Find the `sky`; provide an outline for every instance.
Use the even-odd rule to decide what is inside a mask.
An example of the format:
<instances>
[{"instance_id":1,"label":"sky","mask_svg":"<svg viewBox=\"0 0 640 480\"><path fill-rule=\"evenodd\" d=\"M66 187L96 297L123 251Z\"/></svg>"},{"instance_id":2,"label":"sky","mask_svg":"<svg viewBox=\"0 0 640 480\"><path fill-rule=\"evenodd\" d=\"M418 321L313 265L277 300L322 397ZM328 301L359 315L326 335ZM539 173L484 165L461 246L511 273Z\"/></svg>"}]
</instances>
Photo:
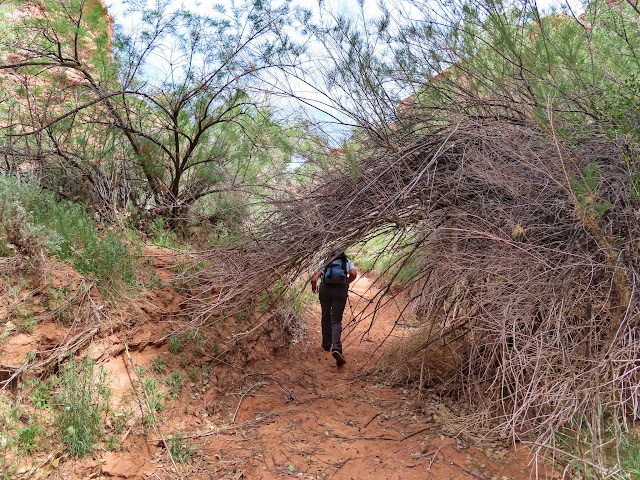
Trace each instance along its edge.
<instances>
[{"instance_id":1,"label":"sky","mask_svg":"<svg viewBox=\"0 0 640 480\"><path fill-rule=\"evenodd\" d=\"M348 137L350 129L345 127L341 122L348 123L348 119L336 122L326 113L321 110L328 111L339 116L336 111L325 105L321 108L308 108L303 105L291 106L290 100L279 100L274 101L282 103L275 105L285 111L306 112L310 120L322 125L326 130L334 145L339 145L344 137ZM110 14L114 17L114 21L123 27L125 31L133 31L136 27L136 19L125 14L125 0L105 0ZM361 9L357 0L322 0L323 8L335 13L357 14ZM410 0L364 0L364 13L372 18L379 17L380 11L377 5L377 1L384 1L406 11L412 9ZM559 6L563 3L568 3L576 14L582 11L580 0L537 0L537 4L543 13L548 13L553 6ZM174 2L177 7L182 6L197 13L206 13L208 9L213 13L212 6L214 2L193 0L178 0ZM293 88L299 90L299 94L307 98L310 103L319 106L324 100L319 93L303 86L301 82L293 81ZM317 0L293 0L292 5L311 9L317 17L319 10ZM161 60L158 60L157 72L158 78L163 77ZM219 0L215 3L226 5L231 5L231 0ZM412 92L403 92L400 98L409 96ZM171 56L160 53L158 58ZM157 0L146 0L148 4L152 4ZM434 2L435 8L441 8L436 5L441 2Z\"/></svg>"},{"instance_id":2,"label":"sky","mask_svg":"<svg viewBox=\"0 0 640 480\"><path fill-rule=\"evenodd\" d=\"M359 8L357 0L324 0L323 2L326 7L336 11L354 11ZM545 10L552 6L558 6L564 3L569 3L573 9L580 12L581 4L581 0L537 0L538 6ZM113 15L117 22L122 22L125 20L122 15L125 9L123 0L106 0L109 12ZM207 9L206 5L210 2L198 0L184 0L175 2L178 5L183 5L189 9L195 11L202 11ZM376 0L364 0L365 11L370 12L374 15L379 12ZM295 5L309 8L313 6L317 7L317 0L297 0L292 3ZM393 0L393 2L402 5L411 3L404 0ZM230 0L219 0L215 3L222 4L230 4Z\"/></svg>"}]
</instances>

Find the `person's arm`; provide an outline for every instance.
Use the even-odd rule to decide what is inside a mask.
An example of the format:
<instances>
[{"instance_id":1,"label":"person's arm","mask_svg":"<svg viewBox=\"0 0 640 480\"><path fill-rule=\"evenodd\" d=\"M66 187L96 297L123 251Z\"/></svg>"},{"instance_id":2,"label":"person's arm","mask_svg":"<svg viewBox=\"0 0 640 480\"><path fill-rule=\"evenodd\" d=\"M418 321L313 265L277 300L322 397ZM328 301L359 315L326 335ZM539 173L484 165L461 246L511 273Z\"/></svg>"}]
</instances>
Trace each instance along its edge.
<instances>
[{"instance_id":1,"label":"person's arm","mask_svg":"<svg viewBox=\"0 0 640 480\"><path fill-rule=\"evenodd\" d=\"M357 277L357 271L355 268L351 268L348 273L349 273L349 284L351 284Z\"/></svg>"},{"instance_id":2,"label":"person's arm","mask_svg":"<svg viewBox=\"0 0 640 480\"><path fill-rule=\"evenodd\" d=\"M311 284L312 291L314 294L317 293L317 281L321 275L322 274L322 270L318 270L311 278L310 282Z\"/></svg>"}]
</instances>

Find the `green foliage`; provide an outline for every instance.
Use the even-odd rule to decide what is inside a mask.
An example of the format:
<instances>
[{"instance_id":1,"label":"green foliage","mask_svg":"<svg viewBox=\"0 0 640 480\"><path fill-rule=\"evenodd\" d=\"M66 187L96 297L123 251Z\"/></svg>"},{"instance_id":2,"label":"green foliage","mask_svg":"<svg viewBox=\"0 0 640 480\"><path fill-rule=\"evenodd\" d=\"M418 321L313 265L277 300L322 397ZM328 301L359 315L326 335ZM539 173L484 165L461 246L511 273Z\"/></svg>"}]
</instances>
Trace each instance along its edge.
<instances>
[{"instance_id":1,"label":"green foliage","mask_svg":"<svg viewBox=\"0 0 640 480\"><path fill-rule=\"evenodd\" d=\"M597 200L597 194L600 183L600 170L596 163L591 163L585 166L580 176L573 176L571 183L571 187L579 209L587 218L595 218L602 215L613 207L609 202L602 200Z\"/></svg>"},{"instance_id":2,"label":"green foliage","mask_svg":"<svg viewBox=\"0 0 640 480\"><path fill-rule=\"evenodd\" d=\"M143 419L143 423L146 428L150 428L154 425L155 412L159 413L163 411L164 407L163 400L163 396L159 391L157 382L155 378L140 378L140 384L144 393L143 403L145 407L145 415Z\"/></svg>"},{"instance_id":3,"label":"green foliage","mask_svg":"<svg viewBox=\"0 0 640 480\"><path fill-rule=\"evenodd\" d=\"M20 201L19 194L30 190L28 189L12 189L11 182L4 181L6 177L0 176L0 234L2 234L3 240L4 250L8 251L12 249L21 254L27 257L31 257L37 260L41 256L44 249L47 244L47 232L42 226L36 225L31 221L30 213Z\"/></svg>"},{"instance_id":4,"label":"green foliage","mask_svg":"<svg viewBox=\"0 0 640 480\"><path fill-rule=\"evenodd\" d=\"M173 435L169 436L168 441L169 450L173 459L179 463L184 463L190 460L195 454L195 448L188 443L184 438L183 433L174 433Z\"/></svg>"},{"instance_id":5,"label":"green foliage","mask_svg":"<svg viewBox=\"0 0 640 480\"><path fill-rule=\"evenodd\" d=\"M637 435L633 436L629 435L624 438L620 443L618 447L618 451L616 455L619 459L619 467L632 478L640 478L640 440ZM616 458L613 454L611 458Z\"/></svg>"},{"instance_id":6,"label":"green foliage","mask_svg":"<svg viewBox=\"0 0 640 480\"><path fill-rule=\"evenodd\" d=\"M162 373L164 372L166 368L165 359L163 355L162 354L158 354L153 360L152 365L153 370L157 373Z\"/></svg>"},{"instance_id":7,"label":"green foliage","mask_svg":"<svg viewBox=\"0 0 640 480\"><path fill-rule=\"evenodd\" d=\"M160 288L164 288L165 285L161 278L154 271L149 274L149 280L147 286L148 290L155 291Z\"/></svg>"},{"instance_id":8,"label":"green foliage","mask_svg":"<svg viewBox=\"0 0 640 480\"><path fill-rule=\"evenodd\" d=\"M180 372L175 371L169 376L165 377L164 382L169 388L170 394L173 399L178 397L183 384L182 379Z\"/></svg>"},{"instance_id":9,"label":"green foliage","mask_svg":"<svg viewBox=\"0 0 640 480\"><path fill-rule=\"evenodd\" d=\"M153 236L150 242L160 247L179 248L180 246L179 242L175 238L175 234L167 229L166 221L163 217L158 217L151 222L150 226Z\"/></svg>"},{"instance_id":10,"label":"green foliage","mask_svg":"<svg viewBox=\"0 0 640 480\"><path fill-rule=\"evenodd\" d=\"M18 468L9 456L10 452L18 442L18 436L19 422L22 412L19 406L8 402L9 398L5 397L0 397L0 479L5 480L13 479L12 475Z\"/></svg>"},{"instance_id":11,"label":"green foliage","mask_svg":"<svg viewBox=\"0 0 640 480\"><path fill-rule=\"evenodd\" d=\"M127 412L115 412L113 415L114 419L113 422L114 430L116 434L120 434L123 432L128 420L131 416L131 414Z\"/></svg>"},{"instance_id":12,"label":"green foliage","mask_svg":"<svg viewBox=\"0 0 640 480\"><path fill-rule=\"evenodd\" d=\"M387 268L391 261L390 254L387 247L392 243L393 236L389 233L382 232L373 236L364 243L358 255L358 265L362 273L372 272L375 269L382 271Z\"/></svg>"},{"instance_id":13,"label":"green foliage","mask_svg":"<svg viewBox=\"0 0 640 480\"><path fill-rule=\"evenodd\" d=\"M8 242L5 238L1 237L0 238L0 257L8 257L13 256L15 252L14 251L13 249L9 247L9 243Z\"/></svg>"},{"instance_id":14,"label":"green foliage","mask_svg":"<svg viewBox=\"0 0 640 480\"><path fill-rule=\"evenodd\" d=\"M183 348L183 341L181 337L177 335L172 335L169 339L169 343L168 348L169 352L173 354L177 354L181 352Z\"/></svg>"},{"instance_id":15,"label":"green foliage","mask_svg":"<svg viewBox=\"0 0 640 480\"><path fill-rule=\"evenodd\" d=\"M143 388L146 395L146 399L148 410L148 412L151 416L151 412L162 412L164 406L162 402L163 398L162 394L159 392L157 383L156 379L152 378L145 378L143 384Z\"/></svg>"},{"instance_id":16,"label":"green foliage","mask_svg":"<svg viewBox=\"0 0 640 480\"><path fill-rule=\"evenodd\" d=\"M600 420L603 426L602 437L599 441L594 441L594 432L583 418L581 422L575 418L568 422L568 427L555 433L555 444L558 448L558 458L566 464L565 471L573 478L589 480L594 480L602 478L604 469L623 474L619 478L636 479L640 474L640 432L636 427L619 425L615 428L612 424L613 420L605 415L601 408L600 413ZM561 453L566 452L571 455L566 456Z\"/></svg>"},{"instance_id":17,"label":"green foliage","mask_svg":"<svg viewBox=\"0 0 640 480\"><path fill-rule=\"evenodd\" d=\"M102 239L95 237L89 241L84 245L85 249L79 256L74 259L74 267L81 273L86 274L90 274L100 282L104 284L113 282L119 280L129 285L134 284L136 279L133 260L126 246L119 237L111 233L106 233Z\"/></svg>"},{"instance_id":18,"label":"green foliage","mask_svg":"<svg viewBox=\"0 0 640 480\"><path fill-rule=\"evenodd\" d=\"M44 410L50 408L51 395L49 389L49 385L45 382L40 381L36 379L35 385L29 397L30 400L33 404L36 409Z\"/></svg>"},{"instance_id":19,"label":"green foliage","mask_svg":"<svg viewBox=\"0 0 640 480\"><path fill-rule=\"evenodd\" d=\"M286 308L291 308L295 316L301 317L317 300L316 295L312 293L310 288L306 285L307 283L306 279L297 278L294 282L293 286L284 293L284 300L283 302Z\"/></svg>"},{"instance_id":20,"label":"green foliage","mask_svg":"<svg viewBox=\"0 0 640 480\"><path fill-rule=\"evenodd\" d=\"M40 434L43 428L31 417L29 420L28 426L23 428L18 431L18 444L21 449L27 453L32 453L35 451L37 438Z\"/></svg>"},{"instance_id":21,"label":"green foliage","mask_svg":"<svg viewBox=\"0 0 640 480\"><path fill-rule=\"evenodd\" d=\"M34 315L33 312L29 311L26 305L18 304L13 306L10 317L23 331L31 332L37 323L37 320Z\"/></svg>"},{"instance_id":22,"label":"green foliage","mask_svg":"<svg viewBox=\"0 0 640 480\"><path fill-rule=\"evenodd\" d=\"M14 67L18 74L37 81L17 83L8 97L29 98L29 109L10 102L13 116L10 123L33 133L16 139L26 151L27 146L47 153L47 181L67 198L78 198L93 203L101 214L111 215L114 206L122 211L129 207L137 218L143 217L149 205L167 223L154 225L154 241L164 246L175 241L160 230L177 228L197 200L215 196L234 196L236 205L244 204L242 190L264 189L267 170L281 172L292 153L285 129L260 97L247 95L259 74L281 60L281 55L295 51L292 39L281 33L290 20L288 3L241 1L228 6L194 12L171 3L128 2L128 13L137 19L135 30L116 28L112 39L109 34L109 16L102 4L60 0L43 0L40 15L23 15L20 22L0 21L4 36L0 43L0 54L9 51L20 59ZM172 60L153 53L171 44ZM36 131L45 115L49 123L45 131Z\"/></svg>"},{"instance_id":23,"label":"green foliage","mask_svg":"<svg viewBox=\"0 0 640 480\"><path fill-rule=\"evenodd\" d=\"M64 325L71 325L75 317L73 305L68 302L69 291L63 287L58 287L56 288L49 286L45 293L43 304L48 310L55 313L56 320Z\"/></svg>"},{"instance_id":24,"label":"green foliage","mask_svg":"<svg viewBox=\"0 0 640 480\"><path fill-rule=\"evenodd\" d=\"M413 256L413 251L404 245L411 243L411 236L404 236L402 243L397 242L396 233L390 230L375 232L362 246L358 256L358 264L363 273L373 272L387 279L394 277L400 284L412 281L421 271L418 259Z\"/></svg>"},{"instance_id":25,"label":"green foliage","mask_svg":"<svg viewBox=\"0 0 640 480\"><path fill-rule=\"evenodd\" d=\"M79 362L71 360L64 368L61 375L59 391L56 397L56 405L58 409L56 420L58 430L70 454L75 457L82 457L93 450L95 443L99 441L103 431L101 425L102 414L108 409L108 400L111 392L108 387L106 373L102 370L97 376L94 371L94 362L86 360Z\"/></svg>"},{"instance_id":26,"label":"green foliage","mask_svg":"<svg viewBox=\"0 0 640 480\"><path fill-rule=\"evenodd\" d=\"M10 176L0 175L0 224L6 224L8 217L8 211L11 205L17 206L23 214L20 220L31 233L31 237L25 240L37 245L40 241L35 237L41 238L49 251L61 260L71 262L75 269L83 274L91 276L103 285L111 285L120 282L131 285L135 282L135 265L127 246L115 233L107 232L100 238L93 220L83 206L69 201L57 201L53 193L41 189L35 178L22 179Z\"/></svg>"},{"instance_id":27,"label":"green foliage","mask_svg":"<svg viewBox=\"0 0 640 480\"><path fill-rule=\"evenodd\" d=\"M115 451L118 449L119 445L118 438L114 435L109 435L106 440L107 448L110 451Z\"/></svg>"},{"instance_id":28,"label":"green foliage","mask_svg":"<svg viewBox=\"0 0 640 480\"><path fill-rule=\"evenodd\" d=\"M203 352L206 344L207 338L203 332L199 330L192 330L185 333L183 337L184 344L189 346L189 350L193 353L199 355Z\"/></svg>"}]
</instances>

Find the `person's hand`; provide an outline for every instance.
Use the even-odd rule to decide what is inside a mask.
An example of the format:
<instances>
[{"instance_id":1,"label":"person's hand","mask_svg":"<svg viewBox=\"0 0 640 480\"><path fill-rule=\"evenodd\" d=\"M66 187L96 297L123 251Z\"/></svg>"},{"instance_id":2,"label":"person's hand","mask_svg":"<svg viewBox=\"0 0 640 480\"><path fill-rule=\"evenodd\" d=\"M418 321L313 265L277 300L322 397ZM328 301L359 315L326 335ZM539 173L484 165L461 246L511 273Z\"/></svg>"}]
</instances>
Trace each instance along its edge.
<instances>
[{"instance_id":1,"label":"person's hand","mask_svg":"<svg viewBox=\"0 0 640 480\"><path fill-rule=\"evenodd\" d=\"M311 286L312 291L314 294L318 292L318 290L317 283L320 277L320 272L316 272L311 278L310 280Z\"/></svg>"}]
</instances>

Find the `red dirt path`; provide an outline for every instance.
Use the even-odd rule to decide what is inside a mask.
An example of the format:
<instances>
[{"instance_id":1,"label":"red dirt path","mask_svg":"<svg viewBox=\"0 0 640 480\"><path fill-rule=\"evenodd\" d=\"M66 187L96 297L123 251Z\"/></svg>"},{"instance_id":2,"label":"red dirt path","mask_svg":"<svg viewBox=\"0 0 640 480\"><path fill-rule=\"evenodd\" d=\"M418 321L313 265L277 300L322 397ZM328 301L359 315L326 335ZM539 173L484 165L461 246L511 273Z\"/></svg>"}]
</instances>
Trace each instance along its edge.
<instances>
[{"instance_id":1,"label":"red dirt path","mask_svg":"<svg viewBox=\"0 0 640 480\"><path fill-rule=\"evenodd\" d=\"M70 480L93 478L166 479L274 479L289 478L349 480L425 479L512 480L546 477L530 465L526 449L484 448L486 454L462 441L443 434L438 397L419 398L415 389L394 388L379 384L366 373L381 353L379 345L391 332L398 311L391 306L377 312L376 321L365 336L365 322L349 330L343 346L348 364L338 369L332 356L320 349L319 304L305 318L306 334L285 350L261 338L249 347L244 363L230 357L225 361L215 358L212 350L215 334L221 343L229 333L208 331L209 341L197 355L192 344L186 346L190 354L181 357L168 351L167 337L180 302L170 283L172 258L159 256L154 261L165 286L122 311L118 320L102 326L87 353L110 373L113 411L128 415L123 431L114 430L114 417L108 421L105 436L116 433L117 447L113 453L100 444L89 457L78 461L67 457L61 445L52 445L52 450L21 460L16 478ZM10 336L0 348L0 359L18 364L30 349L43 349L49 338L66 336L67 329L50 321L38 324L33 332ZM164 396L164 411L156 413L158 428L144 427L142 399L137 374L156 378ZM185 462L173 464L163 444L180 431L184 444L193 448ZM180 371L185 383L176 399L171 399L162 379L174 371ZM345 325L364 308L374 308L353 294L345 312ZM351 288L362 295L370 296L372 287L362 276ZM166 370L158 373L152 366L160 354L165 358ZM161 254L161 250L148 248L149 254Z\"/></svg>"}]
</instances>

